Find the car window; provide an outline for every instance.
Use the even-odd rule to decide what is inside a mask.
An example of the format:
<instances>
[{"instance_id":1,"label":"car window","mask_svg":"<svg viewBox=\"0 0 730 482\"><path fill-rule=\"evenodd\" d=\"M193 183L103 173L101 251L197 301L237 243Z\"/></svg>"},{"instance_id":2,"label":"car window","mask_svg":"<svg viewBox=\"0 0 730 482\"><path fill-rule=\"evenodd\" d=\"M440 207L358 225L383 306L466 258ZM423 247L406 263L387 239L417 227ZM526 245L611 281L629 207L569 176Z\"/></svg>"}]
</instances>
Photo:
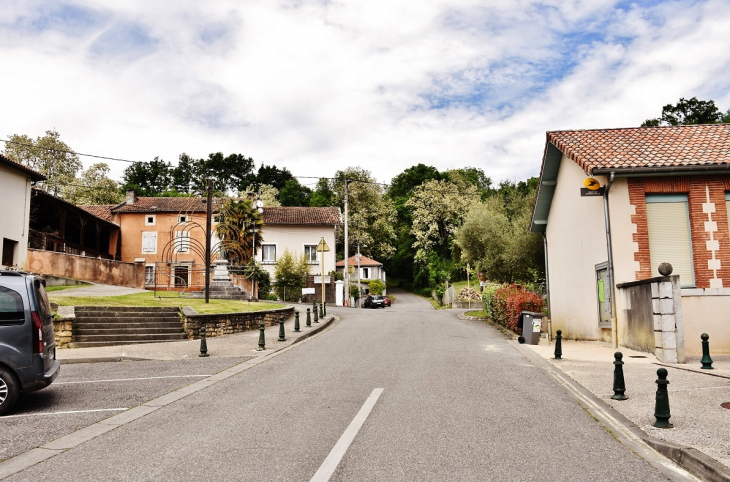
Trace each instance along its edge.
<instances>
[{"instance_id":1,"label":"car window","mask_svg":"<svg viewBox=\"0 0 730 482\"><path fill-rule=\"evenodd\" d=\"M21 324L25 323L25 314L21 295L17 292L11 289L4 287L0 287L0 325Z\"/></svg>"},{"instance_id":2,"label":"car window","mask_svg":"<svg viewBox=\"0 0 730 482\"><path fill-rule=\"evenodd\" d=\"M44 325L52 324L52 317L50 316L52 313L49 300L43 283L39 280L34 280L34 285L36 302L38 310Z\"/></svg>"}]
</instances>

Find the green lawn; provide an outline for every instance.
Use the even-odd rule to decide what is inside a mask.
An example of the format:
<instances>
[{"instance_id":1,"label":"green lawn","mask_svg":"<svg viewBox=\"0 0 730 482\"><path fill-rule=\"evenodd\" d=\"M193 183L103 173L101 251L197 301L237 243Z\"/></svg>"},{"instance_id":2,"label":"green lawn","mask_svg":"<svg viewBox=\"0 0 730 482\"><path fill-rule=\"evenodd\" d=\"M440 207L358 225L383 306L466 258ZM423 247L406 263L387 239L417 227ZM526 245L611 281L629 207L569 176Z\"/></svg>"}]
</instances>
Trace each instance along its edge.
<instances>
[{"instance_id":1,"label":"green lawn","mask_svg":"<svg viewBox=\"0 0 730 482\"><path fill-rule=\"evenodd\" d=\"M59 286L46 286L46 291L49 292L59 291L63 290L72 289L83 287L89 285L61 285Z\"/></svg>"},{"instance_id":2,"label":"green lawn","mask_svg":"<svg viewBox=\"0 0 730 482\"><path fill-rule=\"evenodd\" d=\"M480 311L470 311L465 313L466 316L477 317L482 318L486 318L488 317L487 313L483 310L478 310Z\"/></svg>"},{"instance_id":3,"label":"green lawn","mask_svg":"<svg viewBox=\"0 0 730 482\"><path fill-rule=\"evenodd\" d=\"M154 298L154 291L147 292L119 296L99 297L78 297L64 296L55 297L49 293L49 300L63 306L128 306L151 307L173 307L190 306L200 314L215 313L227 313L268 310L286 307L285 303L253 302L234 300L221 300L211 299L209 304L206 304L204 299L180 298L178 292L157 292L158 298Z\"/></svg>"}]
</instances>

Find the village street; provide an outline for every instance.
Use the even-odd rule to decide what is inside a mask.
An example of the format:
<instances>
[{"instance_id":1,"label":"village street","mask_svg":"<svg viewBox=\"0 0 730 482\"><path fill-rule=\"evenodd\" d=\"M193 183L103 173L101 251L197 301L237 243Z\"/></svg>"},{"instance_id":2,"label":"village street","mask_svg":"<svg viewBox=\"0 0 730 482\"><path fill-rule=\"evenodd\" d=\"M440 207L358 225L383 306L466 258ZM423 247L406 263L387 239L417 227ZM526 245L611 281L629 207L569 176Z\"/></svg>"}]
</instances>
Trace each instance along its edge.
<instances>
[{"instance_id":1,"label":"village street","mask_svg":"<svg viewBox=\"0 0 730 482\"><path fill-rule=\"evenodd\" d=\"M8 480L64 480L72 473L75 480L309 480L316 474L323 480L379 480L666 480L666 474L622 445L563 390L520 353L501 333L483 323L457 319L453 312L433 310L425 300L401 292L392 308L373 310L331 309L342 319L327 330L252 367L175 400L65 451L53 443L46 445L59 454L11 475ZM1 460L22 453L122 411L37 415L50 412L129 408L219 372L246 359L212 357L204 360L158 361L65 365L54 386L27 397L15 417L0 419Z\"/></svg>"}]
</instances>

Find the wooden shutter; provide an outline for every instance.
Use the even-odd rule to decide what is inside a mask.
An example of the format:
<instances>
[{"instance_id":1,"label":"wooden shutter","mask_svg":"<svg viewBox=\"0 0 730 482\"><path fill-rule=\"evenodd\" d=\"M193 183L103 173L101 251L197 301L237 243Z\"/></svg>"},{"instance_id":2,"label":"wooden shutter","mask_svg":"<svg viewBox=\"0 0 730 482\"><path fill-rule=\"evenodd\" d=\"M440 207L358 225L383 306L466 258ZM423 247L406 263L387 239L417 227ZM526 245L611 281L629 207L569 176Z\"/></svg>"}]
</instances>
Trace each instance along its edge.
<instances>
[{"instance_id":1,"label":"wooden shutter","mask_svg":"<svg viewBox=\"0 0 730 482\"><path fill-rule=\"evenodd\" d=\"M156 253L157 236L157 232L143 232L142 249L142 253Z\"/></svg>"},{"instance_id":2,"label":"wooden shutter","mask_svg":"<svg viewBox=\"0 0 730 482\"><path fill-rule=\"evenodd\" d=\"M685 286L694 286L694 272L693 268L687 196L683 194L674 194L670 195L646 195L646 201L651 267L652 276L661 276L658 271L659 263L668 262L673 265L673 275L680 275L680 285Z\"/></svg>"}]
</instances>

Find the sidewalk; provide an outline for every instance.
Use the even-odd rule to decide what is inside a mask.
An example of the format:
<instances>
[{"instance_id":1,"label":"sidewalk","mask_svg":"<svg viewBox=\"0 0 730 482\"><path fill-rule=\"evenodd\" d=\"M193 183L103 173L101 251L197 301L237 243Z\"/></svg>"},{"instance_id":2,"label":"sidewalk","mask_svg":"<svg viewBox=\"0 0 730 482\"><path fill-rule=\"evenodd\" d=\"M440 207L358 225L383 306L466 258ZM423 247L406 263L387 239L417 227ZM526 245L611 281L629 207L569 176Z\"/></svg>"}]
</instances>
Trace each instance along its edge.
<instances>
[{"instance_id":1,"label":"sidewalk","mask_svg":"<svg viewBox=\"0 0 730 482\"><path fill-rule=\"evenodd\" d=\"M620 401L612 400L614 349L608 344L597 342L562 341L562 360L554 360L554 341L547 345L521 345L531 349L633 423L650 437L679 445L696 449L730 468L730 409L721 408L721 403L730 402L730 357L713 356L713 370L701 370L700 357L689 358L687 364L667 364L659 362L652 354L635 351L620 347L624 363L623 368L628 400ZM668 370L668 385L672 429L653 428L657 372L662 366Z\"/></svg>"},{"instance_id":2,"label":"sidewalk","mask_svg":"<svg viewBox=\"0 0 730 482\"><path fill-rule=\"evenodd\" d=\"M296 305L300 312L300 333L293 332L295 320L293 316L284 323L286 341L279 342L279 324L265 328L266 352L258 352L259 330L254 330L206 339L208 355L212 357L229 357L256 356L263 353L270 353L298 342L323 330L332 324L336 319L334 315L330 315L316 323L312 322L311 328L306 326L306 308L302 309L300 305ZM56 353L57 359L62 363L77 363L132 360L172 360L199 357L201 340L188 340L186 341L159 343L149 343L103 347L69 348L58 349Z\"/></svg>"}]
</instances>

